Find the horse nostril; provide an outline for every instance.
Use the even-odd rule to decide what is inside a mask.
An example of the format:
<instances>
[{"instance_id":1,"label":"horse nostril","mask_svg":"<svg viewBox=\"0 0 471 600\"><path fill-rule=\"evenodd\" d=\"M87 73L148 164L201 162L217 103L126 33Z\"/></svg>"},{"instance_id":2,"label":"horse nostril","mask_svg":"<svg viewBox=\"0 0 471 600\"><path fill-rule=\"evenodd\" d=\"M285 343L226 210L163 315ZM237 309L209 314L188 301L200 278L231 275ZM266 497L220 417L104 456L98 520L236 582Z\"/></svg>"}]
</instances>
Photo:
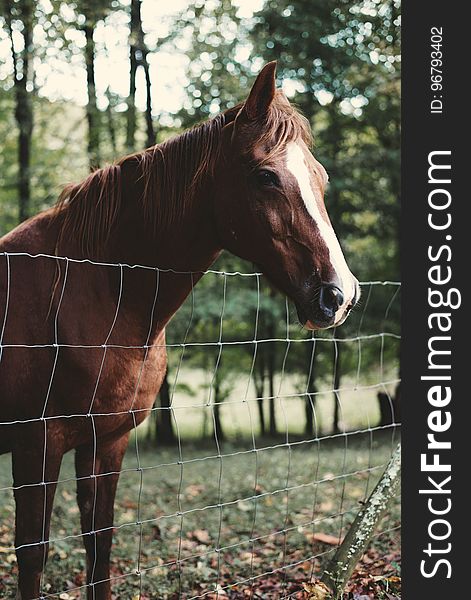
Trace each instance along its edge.
<instances>
[{"instance_id":1,"label":"horse nostril","mask_svg":"<svg viewBox=\"0 0 471 600\"><path fill-rule=\"evenodd\" d=\"M343 303L344 301L344 296L342 291L338 287L334 285L329 284L321 286L320 297L320 307L322 311L330 317L334 316L336 312Z\"/></svg>"}]
</instances>

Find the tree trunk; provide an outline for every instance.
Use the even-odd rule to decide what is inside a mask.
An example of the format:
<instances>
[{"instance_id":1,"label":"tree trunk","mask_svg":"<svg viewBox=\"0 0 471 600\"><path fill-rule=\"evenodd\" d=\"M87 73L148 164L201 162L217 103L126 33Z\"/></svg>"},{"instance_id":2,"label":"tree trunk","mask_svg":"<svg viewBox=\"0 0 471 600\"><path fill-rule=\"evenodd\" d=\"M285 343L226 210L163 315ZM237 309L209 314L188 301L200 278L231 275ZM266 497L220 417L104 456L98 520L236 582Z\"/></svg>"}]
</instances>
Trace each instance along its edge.
<instances>
[{"instance_id":1,"label":"tree trunk","mask_svg":"<svg viewBox=\"0 0 471 600\"><path fill-rule=\"evenodd\" d=\"M147 137L146 142L147 148L156 144L156 135L153 122L152 115L152 106L151 85L149 65L147 59L147 51L144 56L143 63L144 68L145 72L146 82L146 110L145 114L146 118L146 129Z\"/></svg>"},{"instance_id":2,"label":"tree trunk","mask_svg":"<svg viewBox=\"0 0 471 600\"><path fill-rule=\"evenodd\" d=\"M214 364L215 371L213 384L214 386L214 403L213 407L214 427L214 435L217 441L220 442L224 441L225 437L224 431L222 427L221 416L221 404L224 400L224 396L222 392L221 370L222 360L222 356L217 352Z\"/></svg>"},{"instance_id":3,"label":"tree trunk","mask_svg":"<svg viewBox=\"0 0 471 600\"><path fill-rule=\"evenodd\" d=\"M260 425L260 433L263 437L266 433L266 425L264 409L265 384L266 382L266 349L265 344L259 344L257 350L256 358L252 374L252 378L254 385ZM263 338L266 329L265 322L264 313L260 312L258 319L258 330L261 334ZM256 318L255 312L252 318Z\"/></svg>"},{"instance_id":4,"label":"tree trunk","mask_svg":"<svg viewBox=\"0 0 471 600\"><path fill-rule=\"evenodd\" d=\"M267 361L267 365L269 388L269 432L270 436L277 436L276 409L275 386L276 342L266 342ZM275 324L271 315L270 315L268 320L267 329L267 335L268 339L275 339L276 329ZM275 291L271 288L269 294L272 299L275 295Z\"/></svg>"},{"instance_id":5,"label":"tree trunk","mask_svg":"<svg viewBox=\"0 0 471 600\"><path fill-rule=\"evenodd\" d=\"M95 46L93 37L96 24L96 20L89 14L85 14L85 22L83 29L86 39L85 54L85 58L87 78L87 86L88 100L86 109L86 113L88 128L88 134L87 151L90 170L93 170L99 167L101 159L100 154L100 114L98 110L96 92L94 59L95 55Z\"/></svg>"},{"instance_id":6,"label":"tree trunk","mask_svg":"<svg viewBox=\"0 0 471 600\"><path fill-rule=\"evenodd\" d=\"M222 424L220 414L220 404L216 404L214 408L214 421L215 435L217 438L219 442L220 442L224 441L225 437L224 431L222 427Z\"/></svg>"},{"instance_id":7,"label":"tree trunk","mask_svg":"<svg viewBox=\"0 0 471 600\"><path fill-rule=\"evenodd\" d=\"M380 426L384 427L401 422L400 395L400 383L398 383L395 392L392 396L385 392L378 392L377 396L380 410Z\"/></svg>"},{"instance_id":8,"label":"tree trunk","mask_svg":"<svg viewBox=\"0 0 471 600\"><path fill-rule=\"evenodd\" d=\"M334 342L333 346L334 358L334 378L333 382L334 394L333 392L334 400L333 434L340 433L339 420L340 422L340 393L339 391L341 383L341 362L342 342ZM335 329L334 337L340 338L339 330Z\"/></svg>"},{"instance_id":9,"label":"tree trunk","mask_svg":"<svg viewBox=\"0 0 471 600\"><path fill-rule=\"evenodd\" d=\"M156 424L156 442L158 446L163 446L174 445L176 442L176 438L173 427L171 405L170 388L168 380L168 371L167 371L158 395L160 410L156 411L157 415Z\"/></svg>"},{"instance_id":10,"label":"tree trunk","mask_svg":"<svg viewBox=\"0 0 471 600\"><path fill-rule=\"evenodd\" d=\"M141 4L142 0L135 0L137 3L137 14L138 36L138 64L142 65L145 73L146 85L146 109L145 113L146 127L146 145L149 147L155 145L156 141L156 136L152 116L152 105L151 82L148 58L149 51L146 45L142 23L141 8Z\"/></svg>"},{"instance_id":11,"label":"tree trunk","mask_svg":"<svg viewBox=\"0 0 471 600\"><path fill-rule=\"evenodd\" d=\"M126 146L129 153L135 150L136 118L136 108L135 104L136 86L136 76L138 64L137 55L139 32L139 24L140 4L139 0L131 0L130 13L130 33L129 38L130 56L130 68L129 91L127 102L127 117L126 140Z\"/></svg>"},{"instance_id":12,"label":"tree trunk","mask_svg":"<svg viewBox=\"0 0 471 600\"><path fill-rule=\"evenodd\" d=\"M266 433L266 427L264 409L265 379L266 380L265 354L265 350L262 345L259 349L253 375L254 386L256 391L257 403L260 425L260 433L263 437Z\"/></svg>"},{"instance_id":13,"label":"tree trunk","mask_svg":"<svg viewBox=\"0 0 471 600\"><path fill-rule=\"evenodd\" d=\"M9 0L5 4L5 19L9 31L11 47L11 52L14 70L15 118L17 122L19 131L18 136L18 218L20 223L29 217L31 210L31 148L33 128L33 108L31 96L33 87L31 79L32 58L33 52L32 44L34 9L34 2L30 0L22 0L15 4L16 12L13 16L13 3ZM12 24L12 18L19 19L22 24L23 49L18 53L14 49L14 40Z\"/></svg>"},{"instance_id":14,"label":"tree trunk","mask_svg":"<svg viewBox=\"0 0 471 600\"><path fill-rule=\"evenodd\" d=\"M392 410L388 394L384 392L378 392L377 396L380 412L380 418L379 427L386 427L392 423Z\"/></svg>"},{"instance_id":15,"label":"tree trunk","mask_svg":"<svg viewBox=\"0 0 471 600\"><path fill-rule=\"evenodd\" d=\"M316 432L314 427L315 419L316 386L315 383L315 352L316 348L314 339L312 339L310 344L305 344L306 350L307 366L308 370L307 393L305 400L305 436L312 438Z\"/></svg>"},{"instance_id":16,"label":"tree trunk","mask_svg":"<svg viewBox=\"0 0 471 600\"><path fill-rule=\"evenodd\" d=\"M270 348L269 355L268 377L269 383L269 394L270 398L269 403L269 430L270 436L276 436L277 432L276 415L275 397L274 382L274 355L273 350L274 349Z\"/></svg>"},{"instance_id":17,"label":"tree trunk","mask_svg":"<svg viewBox=\"0 0 471 600\"><path fill-rule=\"evenodd\" d=\"M396 387L394 397L392 398L393 404L393 408L394 412L393 417L394 423L402 423L401 406L401 383L399 382Z\"/></svg>"},{"instance_id":18,"label":"tree trunk","mask_svg":"<svg viewBox=\"0 0 471 600\"><path fill-rule=\"evenodd\" d=\"M214 434L219 443L220 442L224 441L225 437L224 431L222 426L220 408L221 410L221 404L224 398L222 396L221 391L220 367L221 369L221 357L216 358L215 368L217 368L214 381L214 404L213 408L214 412Z\"/></svg>"},{"instance_id":19,"label":"tree trunk","mask_svg":"<svg viewBox=\"0 0 471 600\"><path fill-rule=\"evenodd\" d=\"M113 115L112 95L111 94L109 88L107 88L106 94L108 101L108 105L106 111L106 117L109 137L112 150L115 157L117 154L116 131Z\"/></svg>"},{"instance_id":20,"label":"tree trunk","mask_svg":"<svg viewBox=\"0 0 471 600\"><path fill-rule=\"evenodd\" d=\"M153 146L156 142L156 137L152 115L152 100L150 71L148 59L149 51L145 43L145 38L142 24L141 7L141 0L131 0L130 35L130 84L128 102L126 144L130 152L134 149L136 128L136 109L135 105L136 85L136 75L138 66L142 66L144 70L146 83L146 109L145 113L146 129L146 146Z\"/></svg>"},{"instance_id":21,"label":"tree trunk","mask_svg":"<svg viewBox=\"0 0 471 600\"><path fill-rule=\"evenodd\" d=\"M269 398L269 432L270 436L276 436L277 432L276 413L275 383L274 381L275 375L275 350L274 348L275 342L268 342L267 347L268 361L268 376Z\"/></svg>"}]
</instances>

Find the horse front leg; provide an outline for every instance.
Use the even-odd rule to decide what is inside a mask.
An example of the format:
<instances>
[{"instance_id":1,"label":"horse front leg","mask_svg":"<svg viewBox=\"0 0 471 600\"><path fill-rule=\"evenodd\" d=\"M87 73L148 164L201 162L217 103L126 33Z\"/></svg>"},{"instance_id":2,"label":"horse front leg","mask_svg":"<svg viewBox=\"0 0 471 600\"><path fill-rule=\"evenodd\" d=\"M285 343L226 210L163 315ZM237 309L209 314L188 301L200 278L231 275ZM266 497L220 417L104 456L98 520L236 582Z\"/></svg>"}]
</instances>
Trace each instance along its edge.
<instances>
[{"instance_id":1,"label":"horse front leg","mask_svg":"<svg viewBox=\"0 0 471 600\"><path fill-rule=\"evenodd\" d=\"M75 459L77 482L77 498L81 516L81 522L83 537L87 558L87 600L111 600L110 571L110 559L113 531L114 503L117 485L123 457L127 447L129 436L128 432L124 436L113 442L95 448L93 444L80 447L76 450Z\"/></svg>"},{"instance_id":2,"label":"horse front leg","mask_svg":"<svg viewBox=\"0 0 471 600\"><path fill-rule=\"evenodd\" d=\"M50 521L53 502L63 454L63 450L59 445L55 436L46 436L46 446L44 446L44 428L42 423L40 428L20 432L19 437L22 440L12 452L12 462L16 511L15 545L19 572L17 598L24 600L41 598L41 577L48 557ZM42 429L42 434L37 430Z\"/></svg>"}]
</instances>

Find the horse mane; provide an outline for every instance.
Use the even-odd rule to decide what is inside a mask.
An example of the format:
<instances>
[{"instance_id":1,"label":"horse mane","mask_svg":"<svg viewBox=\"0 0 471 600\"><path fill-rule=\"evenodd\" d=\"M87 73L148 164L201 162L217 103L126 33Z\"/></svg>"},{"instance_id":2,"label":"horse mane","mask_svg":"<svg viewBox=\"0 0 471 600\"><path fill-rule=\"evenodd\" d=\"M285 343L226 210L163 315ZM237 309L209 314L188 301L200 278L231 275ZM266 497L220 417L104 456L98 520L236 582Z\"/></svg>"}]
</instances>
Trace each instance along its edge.
<instances>
[{"instance_id":1,"label":"horse mane","mask_svg":"<svg viewBox=\"0 0 471 600\"><path fill-rule=\"evenodd\" d=\"M154 234L160 229L179 221L186 213L202 183L213 175L215 165L219 156L222 128L234 120L243 107L242 103L179 135L145 150L125 156L114 163L91 172L81 183L67 185L61 193L55 206L54 216L61 219L55 253L61 252L65 242L72 240L76 241L83 256L89 258L101 258L113 232L125 202L130 202L129 198L123 199L122 189L125 182L127 167L134 167L136 188L143 191L135 201L142 211L144 223L148 224ZM270 145L269 158L281 151L288 141L301 137L307 144L311 145L311 135L309 123L289 102L279 89L264 120L260 135L244 150L247 154L259 143Z\"/></svg>"}]
</instances>

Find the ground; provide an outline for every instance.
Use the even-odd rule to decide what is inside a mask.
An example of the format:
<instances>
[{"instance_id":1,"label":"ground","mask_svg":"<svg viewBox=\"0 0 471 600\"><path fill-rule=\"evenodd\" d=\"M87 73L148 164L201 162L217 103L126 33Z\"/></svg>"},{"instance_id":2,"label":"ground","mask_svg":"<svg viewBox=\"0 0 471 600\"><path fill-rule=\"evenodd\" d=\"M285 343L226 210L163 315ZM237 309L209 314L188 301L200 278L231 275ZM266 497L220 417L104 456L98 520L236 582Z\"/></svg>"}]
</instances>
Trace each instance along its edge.
<instances>
[{"instance_id":1,"label":"ground","mask_svg":"<svg viewBox=\"0 0 471 600\"><path fill-rule=\"evenodd\" d=\"M253 450L250 442L224 445L220 457L214 444L183 444L181 461L178 449L151 449L142 441L131 441L121 477L116 505L115 533L112 562L113 590L118 599L168 600L204 597L209 599L280 598L315 599L311 582L321 574L336 545L380 475L397 439L391 430L380 432L351 435L317 441L307 441L297 438L257 441L257 452ZM44 590L51 597L65 600L83 598L84 571L85 558L81 543L73 470L73 454L65 456L58 487L51 531L51 552L44 579ZM399 502L396 502L380 525L369 549L354 574L345 598L391 600L400 596ZM16 558L12 550L14 513L9 457L0 458L0 597L15 598Z\"/></svg>"}]
</instances>

